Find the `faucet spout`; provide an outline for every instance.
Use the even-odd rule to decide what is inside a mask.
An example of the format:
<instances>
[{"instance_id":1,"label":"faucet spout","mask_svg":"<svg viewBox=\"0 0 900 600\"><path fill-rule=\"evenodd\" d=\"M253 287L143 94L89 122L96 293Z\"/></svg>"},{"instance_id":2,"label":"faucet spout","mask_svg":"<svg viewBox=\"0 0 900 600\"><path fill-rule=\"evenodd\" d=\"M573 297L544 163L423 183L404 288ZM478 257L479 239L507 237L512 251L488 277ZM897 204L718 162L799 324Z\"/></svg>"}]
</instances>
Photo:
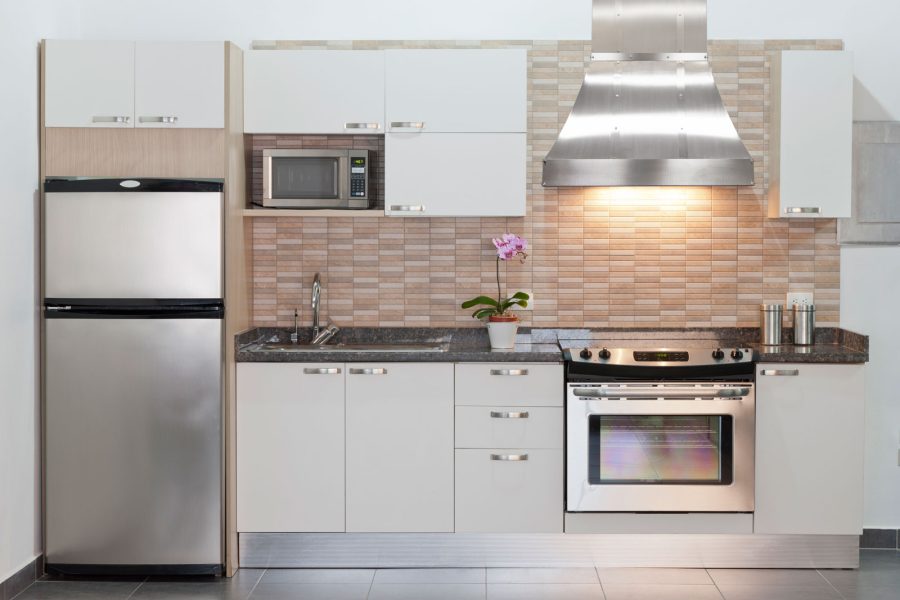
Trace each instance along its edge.
<instances>
[{"instance_id":1,"label":"faucet spout","mask_svg":"<svg viewBox=\"0 0 900 600\"><path fill-rule=\"evenodd\" d=\"M312 286L312 294L311 305L313 313L312 332L314 338L318 336L320 331L319 320L320 313L321 287L320 274L316 272Z\"/></svg>"}]
</instances>

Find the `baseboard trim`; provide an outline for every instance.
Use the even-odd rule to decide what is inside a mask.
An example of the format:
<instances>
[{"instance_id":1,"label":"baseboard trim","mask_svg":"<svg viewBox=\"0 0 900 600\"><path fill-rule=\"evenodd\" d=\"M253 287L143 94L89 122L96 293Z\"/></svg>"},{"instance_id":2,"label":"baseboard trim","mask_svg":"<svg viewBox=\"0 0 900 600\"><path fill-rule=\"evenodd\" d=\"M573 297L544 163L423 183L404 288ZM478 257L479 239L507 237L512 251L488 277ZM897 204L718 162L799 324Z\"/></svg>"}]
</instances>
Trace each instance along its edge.
<instances>
[{"instance_id":1,"label":"baseboard trim","mask_svg":"<svg viewBox=\"0 0 900 600\"><path fill-rule=\"evenodd\" d=\"M0 600L10 600L23 591L43 575L44 569L43 555L40 555L8 578L0 583Z\"/></svg>"},{"instance_id":2,"label":"baseboard trim","mask_svg":"<svg viewBox=\"0 0 900 600\"><path fill-rule=\"evenodd\" d=\"M658 567L713 568L857 568L859 564L859 536L853 535L666 534L506 534L418 533L396 534L374 533L317 534L307 533L242 533L239 537L240 565L247 568L402 568L451 567Z\"/></svg>"},{"instance_id":3,"label":"baseboard trim","mask_svg":"<svg viewBox=\"0 0 900 600\"><path fill-rule=\"evenodd\" d=\"M900 550L900 530L896 529L875 529L865 528L860 538L860 549L873 549Z\"/></svg>"}]
</instances>

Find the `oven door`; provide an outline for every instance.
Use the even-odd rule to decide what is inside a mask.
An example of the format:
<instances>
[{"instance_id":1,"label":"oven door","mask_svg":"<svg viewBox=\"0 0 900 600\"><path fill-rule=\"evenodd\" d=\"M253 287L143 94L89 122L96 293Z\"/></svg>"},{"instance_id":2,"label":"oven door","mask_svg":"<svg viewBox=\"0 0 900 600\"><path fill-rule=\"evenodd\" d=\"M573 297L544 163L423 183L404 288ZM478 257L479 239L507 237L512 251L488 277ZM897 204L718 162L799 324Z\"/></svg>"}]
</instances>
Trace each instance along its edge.
<instances>
[{"instance_id":1,"label":"oven door","mask_svg":"<svg viewBox=\"0 0 900 600\"><path fill-rule=\"evenodd\" d=\"M598 384L568 383L567 409L567 510L573 512L751 512L754 507L754 441L755 419L753 383L726 382L617 382Z\"/></svg>"},{"instance_id":2,"label":"oven door","mask_svg":"<svg viewBox=\"0 0 900 600\"><path fill-rule=\"evenodd\" d=\"M263 153L263 205L269 207L320 208L339 208L346 207L349 196L349 175L348 152L344 150L310 149L288 150L290 149L274 150L266 149Z\"/></svg>"}]
</instances>

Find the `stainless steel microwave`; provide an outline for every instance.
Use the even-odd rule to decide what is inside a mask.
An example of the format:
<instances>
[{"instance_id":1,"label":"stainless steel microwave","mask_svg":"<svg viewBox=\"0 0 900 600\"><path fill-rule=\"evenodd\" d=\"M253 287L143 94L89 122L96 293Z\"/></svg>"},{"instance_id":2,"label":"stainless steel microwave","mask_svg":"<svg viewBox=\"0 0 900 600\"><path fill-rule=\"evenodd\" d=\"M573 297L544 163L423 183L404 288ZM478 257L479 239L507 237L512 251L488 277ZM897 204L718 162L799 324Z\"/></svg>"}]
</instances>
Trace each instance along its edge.
<instances>
[{"instance_id":1,"label":"stainless steel microwave","mask_svg":"<svg viewBox=\"0 0 900 600\"><path fill-rule=\"evenodd\" d=\"M263 149L263 182L262 205L266 207L299 208L364 209L370 207L370 194L371 153L367 150L329 149Z\"/></svg>"}]
</instances>

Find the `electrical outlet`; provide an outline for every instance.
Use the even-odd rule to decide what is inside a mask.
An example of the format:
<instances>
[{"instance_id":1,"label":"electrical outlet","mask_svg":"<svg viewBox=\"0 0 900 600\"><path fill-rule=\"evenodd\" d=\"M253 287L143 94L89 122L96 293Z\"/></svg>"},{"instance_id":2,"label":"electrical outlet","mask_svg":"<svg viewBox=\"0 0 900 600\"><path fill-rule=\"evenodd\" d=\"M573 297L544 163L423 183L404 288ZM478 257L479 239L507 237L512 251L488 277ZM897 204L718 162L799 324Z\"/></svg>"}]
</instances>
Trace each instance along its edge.
<instances>
[{"instance_id":1,"label":"electrical outlet","mask_svg":"<svg viewBox=\"0 0 900 600\"><path fill-rule=\"evenodd\" d=\"M786 309L790 310L794 304L803 305L814 305L814 295L810 292L788 292L786 299Z\"/></svg>"},{"instance_id":2,"label":"electrical outlet","mask_svg":"<svg viewBox=\"0 0 900 600\"><path fill-rule=\"evenodd\" d=\"M523 308L521 307L516 307L517 310L529 311L533 309L534 302L534 298L532 290L528 289L522 289L523 292L529 295L528 306Z\"/></svg>"}]
</instances>

